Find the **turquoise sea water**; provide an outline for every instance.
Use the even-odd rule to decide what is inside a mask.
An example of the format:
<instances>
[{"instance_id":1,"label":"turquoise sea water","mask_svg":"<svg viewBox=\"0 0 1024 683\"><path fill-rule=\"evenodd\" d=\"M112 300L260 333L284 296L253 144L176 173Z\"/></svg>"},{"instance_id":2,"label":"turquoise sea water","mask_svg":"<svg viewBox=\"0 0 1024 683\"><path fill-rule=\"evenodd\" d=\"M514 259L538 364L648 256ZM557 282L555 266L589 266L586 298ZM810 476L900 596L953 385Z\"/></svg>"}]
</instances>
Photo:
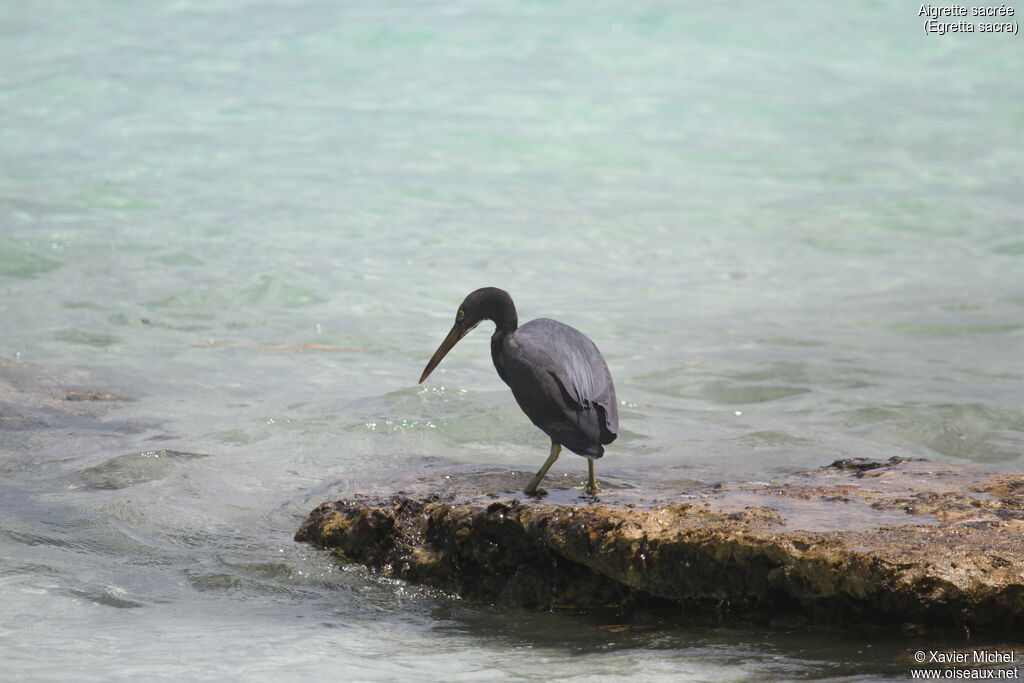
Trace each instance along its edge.
<instances>
[{"instance_id":1,"label":"turquoise sea water","mask_svg":"<svg viewBox=\"0 0 1024 683\"><path fill-rule=\"evenodd\" d=\"M343 567L290 539L302 515L315 504L395 473L449 467L534 471L546 456L546 439L524 418L490 364L486 326L463 341L423 387L415 383L467 292L489 284L511 291L523 320L552 316L587 332L604 352L617 383L623 433L597 467L606 486L686 486L736 478L770 478L847 457L924 456L1019 472L1024 464L1024 39L1010 35L924 35L917 7L905 3L247 2L76 2L9 3L0 9L0 483L0 671L12 680L228 680L600 680L632 675L672 681L863 680L906 674L918 643L868 635L669 626L608 633L597 616L531 613L480 606ZM549 476L583 480L584 461L566 455ZM110 392L128 401L65 401L70 390Z\"/></svg>"}]
</instances>

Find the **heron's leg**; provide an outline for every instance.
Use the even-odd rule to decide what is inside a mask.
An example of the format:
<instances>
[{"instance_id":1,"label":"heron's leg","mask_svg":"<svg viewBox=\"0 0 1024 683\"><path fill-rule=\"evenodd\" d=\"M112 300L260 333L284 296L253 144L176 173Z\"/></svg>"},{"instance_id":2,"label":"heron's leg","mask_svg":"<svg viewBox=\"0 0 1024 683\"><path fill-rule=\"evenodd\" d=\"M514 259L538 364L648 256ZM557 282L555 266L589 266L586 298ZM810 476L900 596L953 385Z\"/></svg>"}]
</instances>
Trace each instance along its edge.
<instances>
[{"instance_id":1,"label":"heron's leg","mask_svg":"<svg viewBox=\"0 0 1024 683\"><path fill-rule=\"evenodd\" d=\"M594 459L587 458L588 464L589 475L587 487L587 492L592 495L596 495L598 491L595 475L595 470Z\"/></svg>"},{"instance_id":2,"label":"heron's leg","mask_svg":"<svg viewBox=\"0 0 1024 683\"><path fill-rule=\"evenodd\" d=\"M557 459L561 449L561 445L552 441L551 449L549 457L528 485L523 491L528 495L535 495L537 492L537 488L551 466Z\"/></svg>"}]
</instances>

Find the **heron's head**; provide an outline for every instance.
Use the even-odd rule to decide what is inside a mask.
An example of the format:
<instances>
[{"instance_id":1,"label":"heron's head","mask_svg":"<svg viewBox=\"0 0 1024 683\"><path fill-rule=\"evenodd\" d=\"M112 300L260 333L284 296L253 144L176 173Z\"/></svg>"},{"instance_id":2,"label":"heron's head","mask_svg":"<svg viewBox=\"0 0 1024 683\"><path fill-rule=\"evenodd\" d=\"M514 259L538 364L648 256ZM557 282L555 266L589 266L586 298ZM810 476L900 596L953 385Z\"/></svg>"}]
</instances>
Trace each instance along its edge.
<instances>
[{"instance_id":1,"label":"heron's head","mask_svg":"<svg viewBox=\"0 0 1024 683\"><path fill-rule=\"evenodd\" d=\"M485 319L494 321L499 328L508 331L516 330L517 324L517 317L514 305L509 294L503 290L492 287L487 287L476 290L468 295L458 308L453 326L426 366L419 381L423 382L455 344Z\"/></svg>"}]
</instances>

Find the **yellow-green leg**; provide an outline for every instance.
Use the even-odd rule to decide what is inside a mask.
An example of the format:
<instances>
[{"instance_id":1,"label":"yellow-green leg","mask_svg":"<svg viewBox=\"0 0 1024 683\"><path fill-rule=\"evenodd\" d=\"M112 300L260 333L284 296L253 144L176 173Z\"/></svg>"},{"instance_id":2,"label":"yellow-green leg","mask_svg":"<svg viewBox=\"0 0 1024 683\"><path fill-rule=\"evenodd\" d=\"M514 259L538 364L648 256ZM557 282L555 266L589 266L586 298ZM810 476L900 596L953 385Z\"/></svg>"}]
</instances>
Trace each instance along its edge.
<instances>
[{"instance_id":1,"label":"yellow-green leg","mask_svg":"<svg viewBox=\"0 0 1024 683\"><path fill-rule=\"evenodd\" d=\"M523 491L528 495L536 495L538 487L541 481L558 457L561 449L561 445L552 441L551 449L549 457L528 485Z\"/></svg>"},{"instance_id":2,"label":"yellow-green leg","mask_svg":"<svg viewBox=\"0 0 1024 683\"><path fill-rule=\"evenodd\" d=\"M587 492L592 495L596 495L598 491L598 488L595 476L595 469L594 460L587 457L589 474L587 488Z\"/></svg>"}]
</instances>

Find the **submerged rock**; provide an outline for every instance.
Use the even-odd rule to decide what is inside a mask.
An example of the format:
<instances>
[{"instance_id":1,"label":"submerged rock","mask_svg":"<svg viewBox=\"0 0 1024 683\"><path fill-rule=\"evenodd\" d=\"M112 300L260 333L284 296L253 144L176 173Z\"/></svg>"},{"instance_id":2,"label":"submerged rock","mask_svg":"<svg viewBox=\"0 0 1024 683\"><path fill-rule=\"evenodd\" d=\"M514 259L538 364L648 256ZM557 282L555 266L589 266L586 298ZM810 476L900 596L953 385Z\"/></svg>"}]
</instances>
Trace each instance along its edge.
<instances>
[{"instance_id":1,"label":"submerged rock","mask_svg":"<svg viewBox=\"0 0 1024 683\"><path fill-rule=\"evenodd\" d=\"M417 493L324 503L308 514L294 538L335 552L343 561L363 563L390 576L437 587L475 600L528 607L607 607L654 599L674 603L687 612L725 618L895 623L916 629L925 624L989 631L1024 627L1024 475L997 474L951 464L893 458L887 462L845 460L777 482L719 484L683 494L645 496L636 490L603 491L599 500L578 499L556 503L533 500L518 494L459 490L448 478L444 494Z\"/></svg>"}]
</instances>

